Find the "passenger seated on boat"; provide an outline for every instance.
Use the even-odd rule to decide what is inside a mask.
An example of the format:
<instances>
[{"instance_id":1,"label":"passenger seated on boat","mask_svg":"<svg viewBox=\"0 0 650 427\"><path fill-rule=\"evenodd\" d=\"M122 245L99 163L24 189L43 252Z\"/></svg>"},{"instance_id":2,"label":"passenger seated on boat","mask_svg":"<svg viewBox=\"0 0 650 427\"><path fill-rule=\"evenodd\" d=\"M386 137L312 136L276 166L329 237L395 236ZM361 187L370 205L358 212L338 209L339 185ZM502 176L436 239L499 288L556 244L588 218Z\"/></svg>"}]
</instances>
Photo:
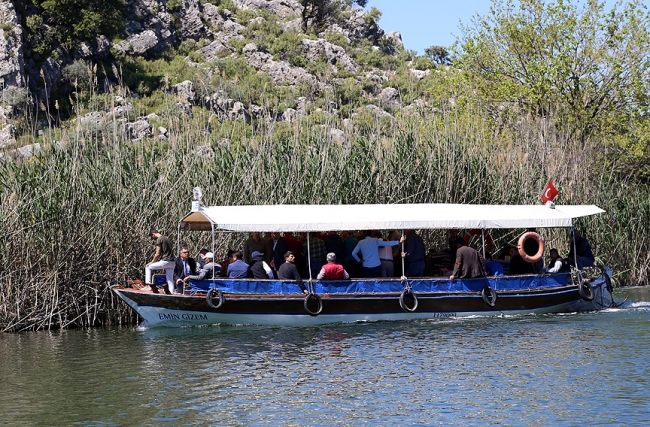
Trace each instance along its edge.
<instances>
[{"instance_id":1,"label":"passenger seated on boat","mask_svg":"<svg viewBox=\"0 0 650 427\"><path fill-rule=\"evenodd\" d=\"M296 259L295 254L291 251L287 251L285 254L285 262L280 267L278 271L278 278L282 280L293 280L297 281L299 286L305 295L309 293L303 284L301 277L295 264Z\"/></svg>"},{"instance_id":2,"label":"passenger seated on boat","mask_svg":"<svg viewBox=\"0 0 650 427\"><path fill-rule=\"evenodd\" d=\"M203 268L203 267L206 263L205 258L205 254L209 252L207 249L203 248L199 251L198 258L199 258L197 262L197 268Z\"/></svg>"},{"instance_id":3,"label":"passenger seated on boat","mask_svg":"<svg viewBox=\"0 0 650 427\"><path fill-rule=\"evenodd\" d=\"M184 280L188 275L197 275L197 262L193 258L189 257L189 250L187 246L182 246L180 254L175 260L174 279L177 294L178 293L183 293L184 285Z\"/></svg>"},{"instance_id":4,"label":"passenger seated on boat","mask_svg":"<svg viewBox=\"0 0 650 427\"><path fill-rule=\"evenodd\" d=\"M327 254L326 258L328 263L322 267L317 277L318 280L328 280L349 279L349 273L345 270L341 264L336 263L336 254L332 252Z\"/></svg>"},{"instance_id":5,"label":"passenger seated on boat","mask_svg":"<svg viewBox=\"0 0 650 427\"><path fill-rule=\"evenodd\" d=\"M549 273L564 272L570 272L570 267L567 261L560 257L557 249L553 248L549 252L550 258L551 260L548 266L545 271Z\"/></svg>"},{"instance_id":6,"label":"passenger seated on boat","mask_svg":"<svg viewBox=\"0 0 650 427\"><path fill-rule=\"evenodd\" d=\"M251 274L249 265L242 260L243 256L242 251L236 251L232 256L233 261L229 264L227 272L227 276L230 278L237 279L250 278Z\"/></svg>"},{"instance_id":7,"label":"passenger seated on boat","mask_svg":"<svg viewBox=\"0 0 650 427\"><path fill-rule=\"evenodd\" d=\"M511 256L509 272L510 275L527 274L535 274L535 269L534 265L525 261L521 256L516 248L511 248Z\"/></svg>"},{"instance_id":8,"label":"passenger seated on boat","mask_svg":"<svg viewBox=\"0 0 650 427\"><path fill-rule=\"evenodd\" d=\"M257 251L254 251L251 256L252 256L252 260L249 266L252 274L253 278L258 279L273 279L274 277L273 272L270 266L264 261L263 256L264 254Z\"/></svg>"},{"instance_id":9,"label":"passenger seated on boat","mask_svg":"<svg viewBox=\"0 0 650 427\"><path fill-rule=\"evenodd\" d=\"M221 266L214 261L214 254L211 252L207 252L205 256L206 263L203 268L199 270L198 274L194 275L189 275L182 280L187 283L191 280L199 281L200 280L209 280L221 276Z\"/></svg>"},{"instance_id":10,"label":"passenger seated on boat","mask_svg":"<svg viewBox=\"0 0 650 427\"><path fill-rule=\"evenodd\" d=\"M493 261L490 253L486 251L485 260L485 271L488 276L504 276L504 271L503 267L498 261Z\"/></svg>"},{"instance_id":11,"label":"passenger seated on boat","mask_svg":"<svg viewBox=\"0 0 650 427\"><path fill-rule=\"evenodd\" d=\"M482 258L477 250L471 247L465 245L464 239L458 239L458 248L456 252L456 262L450 279L460 278L465 279L470 278L485 277L485 271Z\"/></svg>"},{"instance_id":12,"label":"passenger seated on boat","mask_svg":"<svg viewBox=\"0 0 650 427\"><path fill-rule=\"evenodd\" d=\"M569 261L572 265L577 263L577 267L582 270L585 267L594 266L595 262L595 258L594 256L589 242L586 238L582 237L579 231L575 229L575 246L577 257L574 258L574 243L572 239L570 246L570 251L568 257Z\"/></svg>"},{"instance_id":13,"label":"passenger seated on boat","mask_svg":"<svg viewBox=\"0 0 650 427\"><path fill-rule=\"evenodd\" d=\"M233 261L233 254L237 251L230 249L227 252L225 259L220 262L222 274L227 276L228 267Z\"/></svg>"}]
</instances>

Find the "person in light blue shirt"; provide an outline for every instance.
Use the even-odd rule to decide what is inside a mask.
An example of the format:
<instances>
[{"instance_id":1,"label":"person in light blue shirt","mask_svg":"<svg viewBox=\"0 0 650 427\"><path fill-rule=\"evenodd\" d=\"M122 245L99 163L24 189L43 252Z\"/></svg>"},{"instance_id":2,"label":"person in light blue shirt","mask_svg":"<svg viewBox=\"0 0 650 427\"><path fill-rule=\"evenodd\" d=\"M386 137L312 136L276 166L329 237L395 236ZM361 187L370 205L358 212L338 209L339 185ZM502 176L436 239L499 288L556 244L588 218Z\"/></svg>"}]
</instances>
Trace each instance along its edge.
<instances>
[{"instance_id":1,"label":"person in light blue shirt","mask_svg":"<svg viewBox=\"0 0 650 427\"><path fill-rule=\"evenodd\" d=\"M379 247L388 246L395 246L404 241L404 236L401 237L399 241L384 241L371 237L373 231L367 230L364 233L366 237L358 243L352 253L352 257L358 262L362 262L363 273L365 277L382 277L381 261L379 255ZM359 257L359 253L361 254L361 258Z\"/></svg>"},{"instance_id":2,"label":"person in light blue shirt","mask_svg":"<svg viewBox=\"0 0 650 427\"><path fill-rule=\"evenodd\" d=\"M244 254L240 251L236 251L233 255L233 261L228 266L227 273L226 273L229 278L237 279L248 278L252 277L249 265L242 260Z\"/></svg>"}]
</instances>

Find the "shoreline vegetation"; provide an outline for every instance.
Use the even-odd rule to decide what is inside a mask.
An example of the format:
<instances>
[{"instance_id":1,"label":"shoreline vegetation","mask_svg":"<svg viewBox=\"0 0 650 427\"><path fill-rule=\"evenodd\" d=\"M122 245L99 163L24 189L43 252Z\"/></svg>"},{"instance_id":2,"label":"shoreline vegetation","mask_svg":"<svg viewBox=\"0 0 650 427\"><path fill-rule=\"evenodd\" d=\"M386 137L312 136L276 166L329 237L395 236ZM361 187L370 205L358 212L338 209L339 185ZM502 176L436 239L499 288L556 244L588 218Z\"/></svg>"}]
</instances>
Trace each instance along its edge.
<instances>
[{"instance_id":1,"label":"shoreline vegetation","mask_svg":"<svg viewBox=\"0 0 650 427\"><path fill-rule=\"evenodd\" d=\"M560 188L557 204L596 204L608 212L578 224L603 263L614 267L617 285L646 283L650 249L643 232L650 217L650 195L645 187L626 185L599 166L604 160L593 153L604 153L601 144L569 144L558 135L551 137L543 122L518 124L525 132L490 133L480 114L462 115L450 112L433 119L416 118L385 126L378 119L365 135L355 135L347 145L336 145L323 135L321 126L297 122L284 129L257 129L246 124L248 138L229 142L200 136L203 128L198 121L179 122L166 143L134 143L117 139L108 141L83 129L70 133L69 140L53 145L40 156L24 163L4 163L1 168L5 190L2 194L2 282L0 319L4 330L37 329L135 321L133 313L110 292L110 287L140 275L153 250L146 233L154 224L175 242L177 221L189 210L192 186L201 185L205 204L223 205L289 203L451 203L536 204L547 176L552 176ZM224 251L238 243L236 236L224 236L218 247ZM494 236L496 246L516 242L517 235ZM555 237L553 244L568 251L566 235ZM205 246L205 242L189 240L191 248ZM183 239L201 238L184 233ZM541 135L547 144L539 145Z\"/></svg>"},{"instance_id":2,"label":"shoreline vegetation","mask_svg":"<svg viewBox=\"0 0 650 427\"><path fill-rule=\"evenodd\" d=\"M577 63L550 64L533 55L536 40L541 47L543 36L529 38L530 64L518 64L531 73L537 63L540 74L508 78L508 49L498 53L480 20L464 30L465 37L447 59L416 58L404 50L395 57L379 52L371 66L383 66L388 78L373 89L353 79L320 74L328 89L307 85L281 89L236 58L220 59L209 79L199 67L179 70L177 58L138 62L142 75L166 76L148 95L138 94L121 74L105 94L99 91L102 68L89 63L80 70L72 93L68 94L71 117L63 119L54 100L46 100L38 110L24 108L19 131L19 145L40 144L43 150L27 160L0 160L0 291L0 330L7 332L115 324L135 324L138 317L110 291L110 287L141 276L154 250L146 233L154 226L175 242L177 221L190 209L193 186L202 187L205 205L278 204L429 203L536 204L549 177L560 191L555 204L596 204L608 213L580 220L578 227L590 242L600 263L614 267L615 286L647 285L650 272L650 243L645 232L650 225L650 198L647 149L648 63L628 66L626 75L636 75L628 81L613 80L617 88L589 86L613 68L604 63L600 74L575 76ZM260 105L266 114L242 118L221 117L200 102L179 109L179 96L168 91L168 75L176 75L171 84L188 78L203 95L227 90L245 105ZM530 22L524 21L542 1L523 0L519 24L504 2L495 1L494 32L517 29L521 34L509 34L510 40L521 40L528 30L551 32L552 24L541 30L535 25L549 20L545 8ZM152 135L135 139L125 128L125 120L135 120L146 116L153 127ZM557 230L542 230L548 246L568 252L568 235ZM385 106L368 95L383 88L395 88L403 102ZM290 121L272 120L287 109L298 96L304 98L305 113ZM95 122L81 119L96 111L112 112L126 99L132 107L125 115L107 114ZM246 236L224 235L216 242L220 252L241 245ZM194 253L208 242L199 234L184 233L181 237ZM496 248L514 243L519 235L492 233ZM647 14L643 20L618 23L644 29L634 42L647 41ZM431 247L444 247L444 233L426 233ZM430 74L421 79L410 68L426 61ZM559 34L577 34L578 29L562 28L555 16ZM427 108L406 108L406 103L425 100ZM565 80L577 84L570 89L558 87ZM616 66L625 66L625 59L622 52ZM510 27L499 20L510 15Z\"/></svg>"}]
</instances>

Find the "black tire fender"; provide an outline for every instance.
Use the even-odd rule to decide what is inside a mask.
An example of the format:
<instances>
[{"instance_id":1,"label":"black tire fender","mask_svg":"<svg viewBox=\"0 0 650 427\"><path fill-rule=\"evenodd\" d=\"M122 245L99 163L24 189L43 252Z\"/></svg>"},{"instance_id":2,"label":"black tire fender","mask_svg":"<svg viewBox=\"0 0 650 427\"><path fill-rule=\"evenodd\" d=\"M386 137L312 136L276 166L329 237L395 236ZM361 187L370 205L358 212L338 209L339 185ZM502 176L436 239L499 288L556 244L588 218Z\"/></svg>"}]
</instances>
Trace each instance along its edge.
<instances>
[{"instance_id":1,"label":"black tire fender","mask_svg":"<svg viewBox=\"0 0 650 427\"><path fill-rule=\"evenodd\" d=\"M208 292L206 296L206 299L208 306L214 309L218 309L222 306L225 301L222 290L215 288L211 288ZM216 291L218 298L218 304L214 306L213 300L214 296L213 295Z\"/></svg>"},{"instance_id":2,"label":"black tire fender","mask_svg":"<svg viewBox=\"0 0 650 427\"><path fill-rule=\"evenodd\" d=\"M481 295L484 302L491 307L494 307L496 303L497 299L497 294L495 290L488 285L483 288L481 292Z\"/></svg>"},{"instance_id":3,"label":"black tire fender","mask_svg":"<svg viewBox=\"0 0 650 427\"><path fill-rule=\"evenodd\" d=\"M418 306L418 300L416 294L409 289L404 289L404 290L401 294L399 300L400 305L403 310L409 312L415 312ZM414 302L413 307L408 307L408 306L405 301L405 296L409 294L411 294L414 300Z\"/></svg>"},{"instance_id":4,"label":"black tire fender","mask_svg":"<svg viewBox=\"0 0 650 427\"><path fill-rule=\"evenodd\" d=\"M591 284L585 280L582 280L578 286L578 291L581 298L585 301L589 302L593 300L595 296L595 293L593 288Z\"/></svg>"},{"instance_id":5,"label":"black tire fender","mask_svg":"<svg viewBox=\"0 0 650 427\"><path fill-rule=\"evenodd\" d=\"M304 299L304 308L307 313L312 316L317 316L322 312L323 306L322 298L316 294L308 294ZM309 308L309 301L314 298L317 302L317 310L314 311Z\"/></svg>"}]
</instances>

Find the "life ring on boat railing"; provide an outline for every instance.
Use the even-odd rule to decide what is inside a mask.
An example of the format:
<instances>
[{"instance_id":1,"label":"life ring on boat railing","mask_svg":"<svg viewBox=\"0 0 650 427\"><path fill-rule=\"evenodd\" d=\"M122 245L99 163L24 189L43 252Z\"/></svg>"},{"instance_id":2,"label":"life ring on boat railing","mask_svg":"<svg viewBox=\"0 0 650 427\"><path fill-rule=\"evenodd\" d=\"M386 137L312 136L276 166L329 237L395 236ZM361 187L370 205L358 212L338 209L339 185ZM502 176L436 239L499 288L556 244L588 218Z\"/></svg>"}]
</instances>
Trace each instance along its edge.
<instances>
[{"instance_id":1,"label":"life ring on boat railing","mask_svg":"<svg viewBox=\"0 0 650 427\"><path fill-rule=\"evenodd\" d=\"M482 289L481 293L483 301L488 305L492 307L494 307L496 303L497 298L497 294L495 290L488 285Z\"/></svg>"},{"instance_id":2,"label":"life ring on boat railing","mask_svg":"<svg viewBox=\"0 0 650 427\"><path fill-rule=\"evenodd\" d=\"M318 316L322 311L323 307L322 298L316 294L308 294L304 299L304 308L307 313L312 316ZM317 309L314 311L309 308L309 301L314 298L317 302Z\"/></svg>"},{"instance_id":3,"label":"life ring on boat railing","mask_svg":"<svg viewBox=\"0 0 650 427\"><path fill-rule=\"evenodd\" d=\"M537 262L542 258L544 251L544 240L538 233L534 232L526 232L519 238L518 243L518 252L521 257L527 262L532 264ZM537 252L533 254L529 254L525 249L530 249L534 243L537 247Z\"/></svg>"},{"instance_id":4,"label":"life ring on boat railing","mask_svg":"<svg viewBox=\"0 0 650 427\"><path fill-rule=\"evenodd\" d=\"M418 300L416 295L408 286L401 294L399 300L400 305L403 310L409 312L413 312L417 309L418 305ZM408 307L405 300L405 296L407 295L410 294L413 298L414 302L412 307Z\"/></svg>"},{"instance_id":5,"label":"life ring on boat railing","mask_svg":"<svg viewBox=\"0 0 650 427\"><path fill-rule=\"evenodd\" d=\"M465 243L468 246L472 236L477 235L481 236L482 234L482 230L480 229L473 229L468 232L467 232L464 237ZM493 241L490 235L491 234L485 233L486 252L487 251L491 251L493 246Z\"/></svg>"},{"instance_id":6,"label":"life ring on boat railing","mask_svg":"<svg viewBox=\"0 0 650 427\"><path fill-rule=\"evenodd\" d=\"M593 288L591 284L586 280L583 280L579 283L578 287L578 291L581 298L585 301L589 302L593 300L595 296L595 293Z\"/></svg>"},{"instance_id":7,"label":"life ring on boat railing","mask_svg":"<svg viewBox=\"0 0 650 427\"><path fill-rule=\"evenodd\" d=\"M208 306L214 309L218 309L222 306L225 301L223 294L223 293L220 289L216 288L213 288L208 291L206 298ZM216 292L219 299L218 305L214 305L212 299L213 301L213 293Z\"/></svg>"}]
</instances>

